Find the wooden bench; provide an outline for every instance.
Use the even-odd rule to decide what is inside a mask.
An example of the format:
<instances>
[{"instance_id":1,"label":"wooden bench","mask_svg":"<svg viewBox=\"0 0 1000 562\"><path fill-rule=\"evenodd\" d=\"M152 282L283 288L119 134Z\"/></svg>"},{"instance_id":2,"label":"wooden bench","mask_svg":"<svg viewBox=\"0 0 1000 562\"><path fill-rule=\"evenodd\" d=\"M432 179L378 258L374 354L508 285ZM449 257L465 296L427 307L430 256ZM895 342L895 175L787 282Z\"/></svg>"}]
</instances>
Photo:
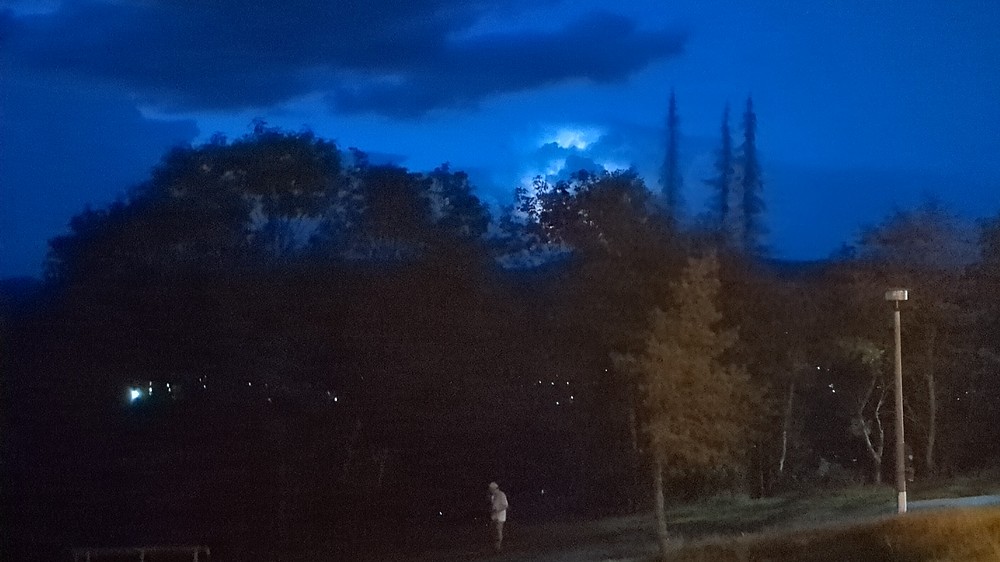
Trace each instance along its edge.
<instances>
[{"instance_id":1,"label":"wooden bench","mask_svg":"<svg viewBox=\"0 0 1000 562\"><path fill-rule=\"evenodd\" d=\"M146 562L146 556L159 554L182 555L192 556L193 562L207 562L210 558L210 548L203 546L148 546L144 547L97 547L75 548L72 551L74 562L91 562L101 557L114 556L138 556L139 562ZM206 556L200 559L201 554Z\"/></svg>"}]
</instances>

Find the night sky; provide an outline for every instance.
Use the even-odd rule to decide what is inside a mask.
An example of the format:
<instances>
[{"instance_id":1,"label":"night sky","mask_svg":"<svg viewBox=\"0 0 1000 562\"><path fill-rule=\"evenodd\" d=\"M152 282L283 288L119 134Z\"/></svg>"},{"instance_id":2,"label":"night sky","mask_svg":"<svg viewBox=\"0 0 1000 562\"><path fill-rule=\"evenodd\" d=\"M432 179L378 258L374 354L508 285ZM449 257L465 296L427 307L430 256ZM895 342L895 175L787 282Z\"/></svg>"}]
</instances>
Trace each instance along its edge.
<instances>
[{"instance_id":1,"label":"night sky","mask_svg":"<svg viewBox=\"0 0 1000 562\"><path fill-rule=\"evenodd\" d=\"M537 174L559 175L581 164L613 168L634 166L653 188L663 152L663 129L670 88L676 91L682 131L681 159L690 214L702 212L723 106L733 104L732 130L738 134L743 103L752 94L758 117L769 244L775 257L821 259L895 208L911 206L933 196L970 220L1000 211L1000 33L1000 2L989 0L912 0L904 3L857 0L722 1L718 0L555 1L377 0L358 2L311 0L134 0L50 1L0 0L0 276L39 275L48 239L64 231L69 218L89 205L102 208L143 178L171 145L206 141L215 131L234 137L247 133L254 118L295 131L307 126L321 136L420 171L446 162L470 172L484 201L506 204L517 184Z\"/></svg>"}]
</instances>

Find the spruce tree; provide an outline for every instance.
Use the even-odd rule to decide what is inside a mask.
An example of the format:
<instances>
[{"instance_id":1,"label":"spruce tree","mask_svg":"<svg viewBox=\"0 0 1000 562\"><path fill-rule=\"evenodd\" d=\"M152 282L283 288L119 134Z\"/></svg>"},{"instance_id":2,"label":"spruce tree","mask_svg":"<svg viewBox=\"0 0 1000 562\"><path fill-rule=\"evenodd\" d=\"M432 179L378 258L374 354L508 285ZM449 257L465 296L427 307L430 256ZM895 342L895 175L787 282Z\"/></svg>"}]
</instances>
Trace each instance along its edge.
<instances>
[{"instance_id":1,"label":"spruce tree","mask_svg":"<svg viewBox=\"0 0 1000 562\"><path fill-rule=\"evenodd\" d=\"M704 475L739 466L749 445L750 432L760 411L762 398L743 368L725 362L724 357L736 342L736 333L720 329L718 325L723 316L718 306L720 287L718 258L709 256L701 259L690 259L679 280L671 284L672 306L665 311L658 308L653 312L642 350L637 354L613 356L615 363L635 377L639 391L644 434L654 469L654 498L658 522L658 537L665 554L668 547L664 500L664 474L675 476Z\"/></svg>"},{"instance_id":2,"label":"spruce tree","mask_svg":"<svg viewBox=\"0 0 1000 562\"><path fill-rule=\"evenodd\" d=\"M742 176L740 184L741 192L741 222L740 241L744 254L753 255L761 250L760 238L764 232L762 217L764 209L764 202L762 196L762 179L756 144L756 136L757 120L753 107L752 97L748 97L743 121L744 135L744 141L741 150L740 162L742 167Z\"/></svg>"},{"instance_id":3,"label":"spruce tree","mask_svg":"<svg viewBox=\"0 0 1000 562\"><path fill-rule=\"evenodd\" d=\"M676 225L681 216L683 202L681 196L682 179L679 168L679 157L678 153L679 141L679 119L674 91L671 88L666 126L666 152L662 167L660 180L664 212L670 224Z\"/></svg>"},{"instance_id":4,"label":"spruce tree","mask_svg":"<svg viewBox=\"0 0 1000 562\"><path fill-rule=\"evenodd\" d=\"M727 102L724 111L721 126L721 141L715 165L717 176L705 182L715 191L715 201L710 213L717 238L717 242L721 245L726 245L730 242L729 227L731 210L730 206L731 186L734 176L734 161L731 132L729 125L730 106Z\"/></svg>"}]
</instances>

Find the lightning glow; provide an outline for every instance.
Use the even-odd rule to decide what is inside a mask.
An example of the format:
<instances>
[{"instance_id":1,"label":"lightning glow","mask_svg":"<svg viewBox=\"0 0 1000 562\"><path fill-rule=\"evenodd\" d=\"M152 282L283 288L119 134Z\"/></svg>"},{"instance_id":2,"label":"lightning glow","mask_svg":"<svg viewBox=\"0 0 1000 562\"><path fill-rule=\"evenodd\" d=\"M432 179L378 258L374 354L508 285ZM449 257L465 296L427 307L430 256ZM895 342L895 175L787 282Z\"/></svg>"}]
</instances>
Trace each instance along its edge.
<instances>
[{"instance_id":1,"label":"lightning glow","mask_svg":"<svg viewBox=\"0 0 1000 562\"><path fill-rule=\"evenodd\" d=\"M546 135L542 139L542 145L547 144L554 143L560 148L566 149L573 148L579 150L584 150L594 143L597 142L604 133L602 129L595 127L582 127L566 126L558 129Z\"/></svg>"}]
</instances>

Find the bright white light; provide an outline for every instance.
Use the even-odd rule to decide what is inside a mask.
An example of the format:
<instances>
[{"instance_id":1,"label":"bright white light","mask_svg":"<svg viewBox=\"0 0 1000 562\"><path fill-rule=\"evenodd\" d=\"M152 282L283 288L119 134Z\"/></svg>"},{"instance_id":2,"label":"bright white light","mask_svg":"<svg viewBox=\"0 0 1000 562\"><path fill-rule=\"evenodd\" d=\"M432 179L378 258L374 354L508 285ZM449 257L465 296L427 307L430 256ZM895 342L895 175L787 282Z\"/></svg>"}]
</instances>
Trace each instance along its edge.
<instances>
[{"instance_id":1,"label":"bright white light","mask_svg":"<svg viewBox=\"0 0 1000 562\"><path fill-rule=\"evenodd\" d=\"M252 382L247 382L248 387L252 386Z\"/></svg>"},{"instance_id":2,"label":"bright white light","mask_svg":"<svg viewBox=\"0 0 1000 562\"><path fill-rule=\"evenodd\" d=\"M129 391L129 395L130 401L134 402L135 401L141 397L141 390L140 390L136 388L130 388Z\"/></svg>"},{"instance_id":3,"label":"bright white light","mask_svg":"<svg viewBox=\"0 0 1000 562\"><path fill-rule=\"evenodd\" d=\"M560 148L566 149L573 148L579 150L583 150L598 140L604 134L601 129L594 127L581 127L567 126L556 130L554 133L549 134L542 139L542 144L547 144L554 143Z\"/></svg>"},{"instance_id":4,"label":"bright white light","mask_svg":"<svg viewBox=\"0 0 1000 562\"><path fill-rule=\"evenodd\" d=\"M557 402L555 403L557 406L561 404L560 403L559 401L555 401Z\"/></svg>"},{"instance_id":5,"label":"bright white light","mask_svg":"<svg viewBox=\"0 0 1000 562\"><path fill-rule=\"evenodd\" d=\"M335 396L333 399L334 402L338 402L338 397Z\"/></svg>"}]
</instances>

